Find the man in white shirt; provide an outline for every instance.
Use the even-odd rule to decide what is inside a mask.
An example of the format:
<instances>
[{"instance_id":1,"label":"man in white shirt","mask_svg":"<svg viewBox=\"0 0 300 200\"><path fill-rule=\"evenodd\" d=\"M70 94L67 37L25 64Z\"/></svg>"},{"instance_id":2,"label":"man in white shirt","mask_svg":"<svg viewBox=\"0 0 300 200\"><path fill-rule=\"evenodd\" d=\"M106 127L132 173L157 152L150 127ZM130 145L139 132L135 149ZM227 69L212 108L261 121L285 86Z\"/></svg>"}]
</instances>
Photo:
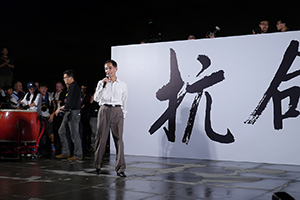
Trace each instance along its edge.
<instances>
[{"instance_id":1,"label":"man in white shirt","mask_svg":"<svg viewBox=\"0 0 300 200\"><path fill-rule=\"evenodd\" d=\"M123 132L123 127L124 119L126 114L127 90L127 84L116 78L117 67L117 63L113 60L109 60L104 63L105 72L107 75L105 78L99 81L94 96L94 100L99 103L100 107L98 114L97 131L95 139L96 139L96 146L94 162L95 173L100 175L101 171L102 159L105 152L106 145L109 134L111 129L114 140L116 149L117 157L115 165L115 170L118 176L122 177L126 177L125 172L126 167L124 155Z\"/></svg>"}]
</instances>

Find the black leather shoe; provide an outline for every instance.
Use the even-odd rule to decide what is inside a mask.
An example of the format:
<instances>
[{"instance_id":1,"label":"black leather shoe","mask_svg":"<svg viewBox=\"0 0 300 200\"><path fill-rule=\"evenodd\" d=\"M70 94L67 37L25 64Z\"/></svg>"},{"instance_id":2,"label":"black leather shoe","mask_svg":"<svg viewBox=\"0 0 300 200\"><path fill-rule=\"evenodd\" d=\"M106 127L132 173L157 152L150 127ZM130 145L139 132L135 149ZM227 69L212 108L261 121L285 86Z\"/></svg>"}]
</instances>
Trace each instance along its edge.
<instances>
[{"instance_id":1,"label":"black leather shoe","mask_svg":"<svg viewBox=\"0 0 300 200\"><path fill-rule=\"evenodd\" d=\"M117 176L121 177L125 177L123 178L127 177L124 172L120 172L119 174L117 171Z\"/></svg>"},{"instance_id":2,"label":"black leather shoe","mask_svg":"<svg viewBox=\"0 0 300 200\"><path fill-rule=\"evenodd\" d=\"M101 169L96 169L94 172L94 174L98 174L97 175L101 174Z\"/></svg>"}]
</instances>

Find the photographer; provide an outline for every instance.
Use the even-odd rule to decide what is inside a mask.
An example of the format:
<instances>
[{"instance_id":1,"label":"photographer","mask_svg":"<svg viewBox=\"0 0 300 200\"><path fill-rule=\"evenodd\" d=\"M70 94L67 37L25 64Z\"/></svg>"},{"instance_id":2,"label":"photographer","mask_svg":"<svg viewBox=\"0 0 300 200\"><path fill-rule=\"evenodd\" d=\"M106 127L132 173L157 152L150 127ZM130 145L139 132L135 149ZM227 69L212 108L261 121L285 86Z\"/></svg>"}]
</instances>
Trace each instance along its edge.
<instances>
[{"instance_id":1,"label":"photographer","mask_svg":"<svg viewBox=\"0 0 300 200\"><path fill-rule=\"evenodd\" d=\"M52 93L48 92L48 88L46 84L45 83L41 83L40 88L40 92L42 95L42 103L41 105L42 117L45 127L44 133L45 133L41 141L41 145L45 145L46 144L46 140L45 135L49 135L48 136L51 142L51 148L53 152L56 151L54 143L53 124L54 112L56 109L56 104L53 96Z\"/></svg>"},{"instance_id":2,"label":"photographer","mask_svg":"<svg viewBox=\"0 0 300 200\"><path fill-rule=\"evenodd\" d=\"M214 31L213 32L209 31L206 33L206 38L215 38L218 31L219 32L220 31L220 27L216 26Z\"/></svg>"},{"instance_id":3,"label":"photographer","mask_svg":"<svg viewBox=\"0 0 300 200\"><path fill-rule=\"evenodd\" d=\"M269 26L269 22L265 20L263 22L262 20L259 24L259 26L252 30L252 33L255 34L259 34L270 33L269 29L268 31Z\"/></svg>"}]
</instances>

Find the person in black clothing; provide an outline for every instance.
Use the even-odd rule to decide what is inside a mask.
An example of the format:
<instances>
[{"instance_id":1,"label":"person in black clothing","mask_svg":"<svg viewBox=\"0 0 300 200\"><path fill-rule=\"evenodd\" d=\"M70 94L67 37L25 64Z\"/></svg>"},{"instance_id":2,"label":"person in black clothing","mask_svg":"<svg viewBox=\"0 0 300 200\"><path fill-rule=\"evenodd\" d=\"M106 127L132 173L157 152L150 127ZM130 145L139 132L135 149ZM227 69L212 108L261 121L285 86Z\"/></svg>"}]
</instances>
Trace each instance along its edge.
<instances>
[{"instance_id":1,"label":"person in black clothing","mask_svg":"<svg viewBox=\"0 0 300 200\"><path fill-rule=\"evenodd\" d=\"M87 86L86 84L82 84L81 87L81 117L80 130L82 137L83 146L83 150L88 150L89 148L90 133L89 116L88 109L89 111L90 104L89 102L90 96L87 92Z\"/></svg>"},{"instance_id":2,"label":"person in black clothing","mask_svg":"<svg viewBox=\"0 0 300 200\"><path fill-rule=\"evenodd\" d=\"M91 134L90 139L91 140L90 149L91 151L95 151L95 138L97 130L97 128L98 112L100 107L98 103L99 102L94 101L94 94L93 94L90 99L90 107L89 112L90 118L89 122L91 130ZM96 90L96 86L95 88L94 92Z\"/></svg>"},{"instance_id":3,"label":"person in black clothing","mask_svg":"<svg viewBox=\"0 0 300 200\"><path fill-rule=\"evenodd\" d=\"M78 160L82 160L82 146L81 139L79 131L80 115L81 95L80 88L74 79L74 70L66 70L63 74L63 78L66 85L69 85L69 89L68 89L66 101L65 105L59 109L55 111L57 116L60 111L64 112L64 115L62 123L59 129L59 134L62 147L61 154L56 156L56 158L68 158L68 160L73 161ZM72 157L70 157L71 154L67 139L67 132L69 128L71 139L74 145L74 153Z\"/></svg>"},{"instance_id":4,"label":"person in black clothing","mask_svg":"<svg viewBox=\"0 0 300 200\"><path fill-rule=\"evenodd\" d=\"M13 91L11 86L6 86L3 88L5 92L6 97L2 97L2 101L1 102L2 104L1 109L14 109L18 107L17 104L17 100L13 97L12 96Z\"/></svg>"},{"instance_id":5,"label":"person in black clothing","mask_svg":"<svg viewBox=\"0 0 300 200\"><path fill-rule=\"evenodd\" d=\"M3 47L1 51L2 55L0 58L0 86L2 86L2 87L7 85L11 85L12 83L13 77L13 73L12 69L15 67L13 61L11 57L8 57L8 49Z\"/></svg>"},{"instance_id":6,"label":"person in black clothing","mask_svg":"<svg viewBox=\"0 0 300 200\"><path fill-rule=\"evenodd\" d=\"M290 30L286 25L286 21L284 18L282 19L277 20L277 22L276 26L278 31L281 32L285 32Z\"/></svg>"}]
</instances>

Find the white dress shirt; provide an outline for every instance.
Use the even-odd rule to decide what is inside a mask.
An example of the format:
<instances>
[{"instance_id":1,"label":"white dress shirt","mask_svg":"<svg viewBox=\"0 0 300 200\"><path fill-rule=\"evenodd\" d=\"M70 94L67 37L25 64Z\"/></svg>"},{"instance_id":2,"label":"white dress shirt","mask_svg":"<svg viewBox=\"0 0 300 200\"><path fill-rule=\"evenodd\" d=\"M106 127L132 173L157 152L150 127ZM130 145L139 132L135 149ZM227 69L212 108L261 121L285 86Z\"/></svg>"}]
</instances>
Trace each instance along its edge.
<instances>
[{"instance_id":1,"label":"white dress shirt","mask_svg":"<svg viewBox=\"0 0 300 200\"><path fill-rule=\"evenodd\" d=\"M126 108L127 98L128 93L127 92L127 87L126 83L121 81L118 78L117 80L113 82L109 81L103 89L103 84L102 80L99 81L94 95L94 101L98 102L100 106L107 104L115 106L116 105L121 105L122 111L123 109L124 119L127 112Z\"/></svg>"}]
</instances>

